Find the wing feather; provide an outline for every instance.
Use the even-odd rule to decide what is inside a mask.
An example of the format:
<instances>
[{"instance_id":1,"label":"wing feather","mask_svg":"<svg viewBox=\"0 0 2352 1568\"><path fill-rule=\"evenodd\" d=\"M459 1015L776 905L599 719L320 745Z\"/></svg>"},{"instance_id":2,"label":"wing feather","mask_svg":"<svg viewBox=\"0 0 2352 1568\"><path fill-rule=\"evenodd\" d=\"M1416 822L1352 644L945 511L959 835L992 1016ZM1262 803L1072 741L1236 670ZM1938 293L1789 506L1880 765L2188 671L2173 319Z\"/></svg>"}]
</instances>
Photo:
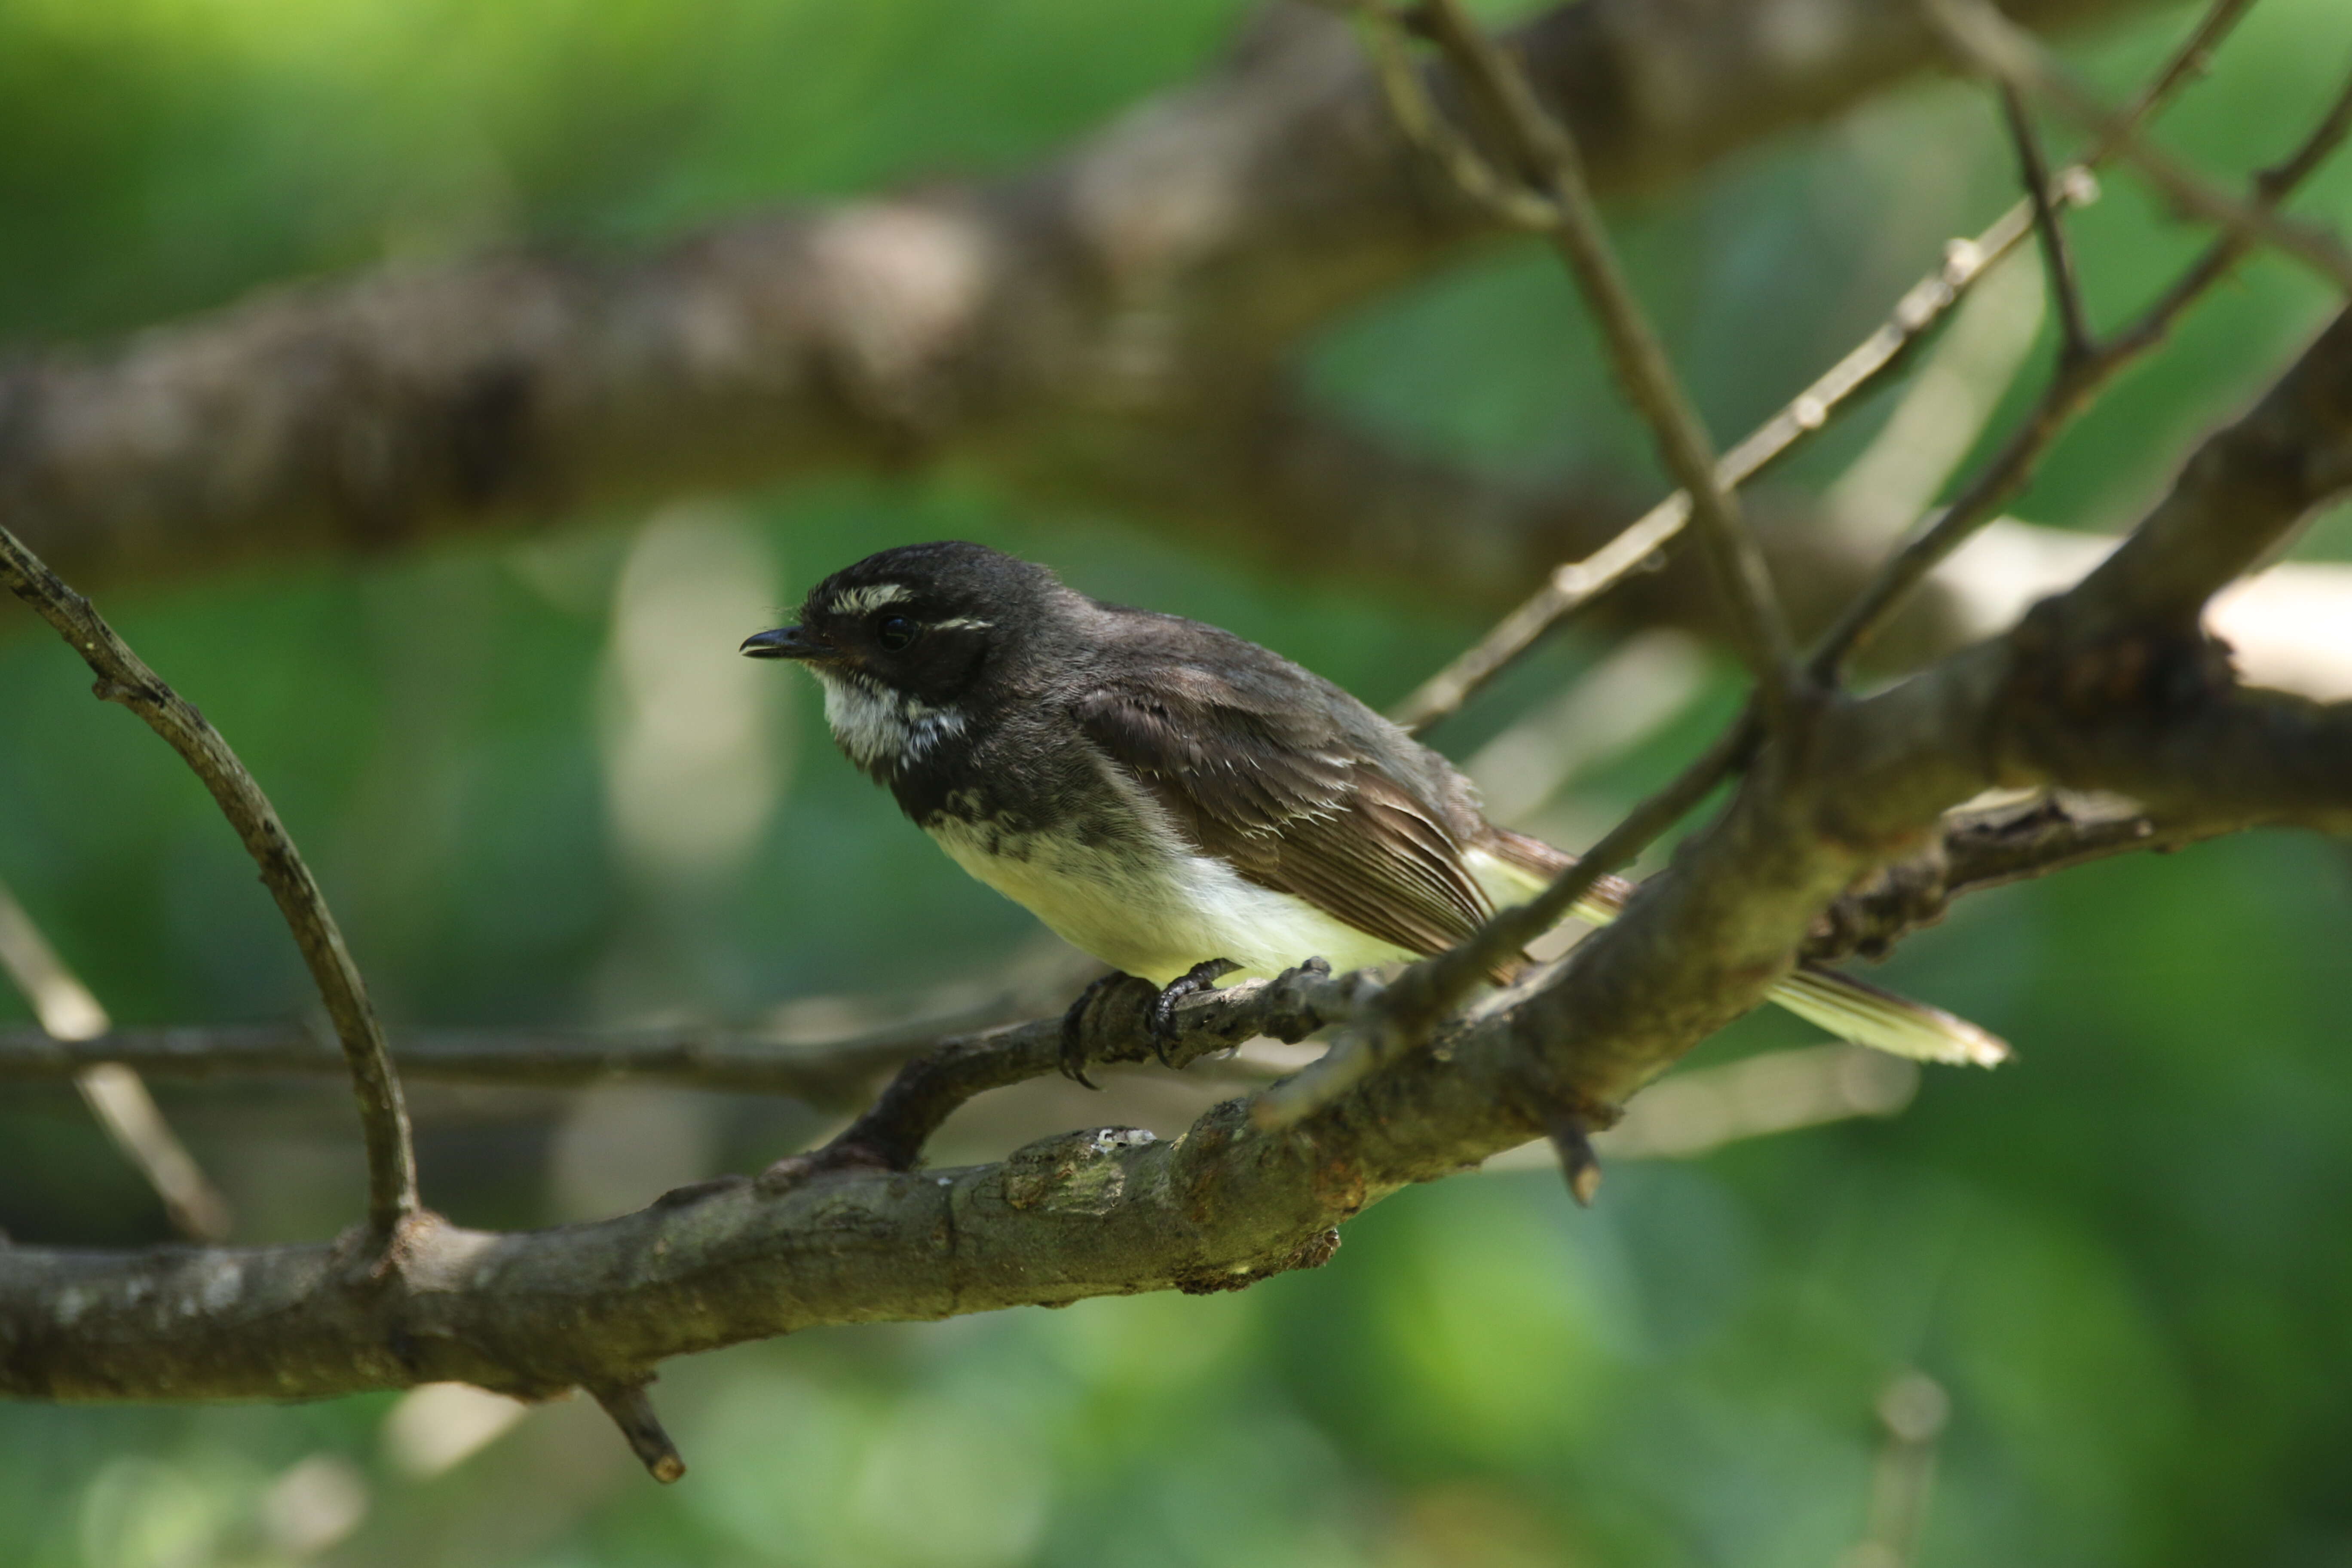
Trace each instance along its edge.
<instances>
[{"instance_id":1,"label":"wing feather","mask_svg":"<svg viewBox=\"0 0 2352 1568\"><path fill-rule=\"evenodd\" d=\"M1429 954L1453 946L1474 930L1492 908L1464 864L1463 847L1436 810L1349 741L1312 691L1259 693L1196 664L1155 671L1150 679L1106 682L1077 700L1074 714L1090 738L1155 799L1193 847L1223 859L1251 882L1298 897L1347 924L1408 951Z\"/></svg>"}]
</instances>

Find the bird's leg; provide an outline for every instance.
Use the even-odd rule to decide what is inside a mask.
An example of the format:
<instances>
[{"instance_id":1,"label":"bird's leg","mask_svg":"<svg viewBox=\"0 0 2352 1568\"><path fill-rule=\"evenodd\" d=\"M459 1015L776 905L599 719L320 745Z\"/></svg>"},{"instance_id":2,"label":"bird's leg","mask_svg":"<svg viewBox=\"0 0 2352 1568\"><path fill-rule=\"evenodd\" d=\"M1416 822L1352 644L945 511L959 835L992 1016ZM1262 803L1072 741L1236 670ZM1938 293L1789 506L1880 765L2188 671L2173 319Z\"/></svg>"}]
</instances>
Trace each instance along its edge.
<instances>
[{"instance_id":1,"label":"bird's leg","mask_svg":"<svg viewBox=\"0 0 2352 1568\"><path fill-rule=\"evenodd\" d=\"M1098 1089L1085 1074L1091 1015L1109 992L1121 987L1149 984L1138 977L1120 973L1113 973L1097 978L1084 989L1065 1014L1061 1027L1059 1068L1064 1076L1089 1089Z\"/></svg>"},{"instance_id":2,"label":"bird's leg","mask_svg":"<svg viewBox=\"0 0 2352 1568\"><path fill-rule=\"evenodd\" d=\"M1149 1028L1154 1049L1163 1066L1172 1066L1167 1049L1176 1036L1176 1007L1186 997L1216 989L1216 980L1242 967L1230 960L1217 959L1202 962L1159 991L1149 1016Z\"/></svg>"}]
</instances>

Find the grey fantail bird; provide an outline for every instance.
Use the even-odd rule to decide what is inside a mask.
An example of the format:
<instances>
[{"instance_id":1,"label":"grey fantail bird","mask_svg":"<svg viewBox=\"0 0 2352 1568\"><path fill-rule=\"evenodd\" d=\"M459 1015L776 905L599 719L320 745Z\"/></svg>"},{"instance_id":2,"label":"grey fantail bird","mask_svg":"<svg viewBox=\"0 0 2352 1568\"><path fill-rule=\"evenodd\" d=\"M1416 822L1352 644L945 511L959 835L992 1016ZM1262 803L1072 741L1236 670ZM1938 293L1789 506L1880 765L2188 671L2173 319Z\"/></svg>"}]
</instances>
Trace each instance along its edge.
<instances>
[{"instance_id":1,"label":"grey fantail bird","mask_svg":"<svg viewBox=\"0 0 2352 1568\"><path fill-rule=\"evenodd\" d=\"M1460 943L1499 905L1527 900L1573 861L1566 851L1486 822L1473 785L1446 761L1330 682L1222 629L1178 616L1103 604L1067 588L1048 570L971 542L941 542L886 550L833 574L809 593L797 625L749 637L743 654L803 662L824 686L827 721L840 747L970 874L1022 904L1076 948L1163 989L1154 1017L1164 1028L1176 997L1228 973L1269 977L1318 956L1343 970L1432 954ZM1822 968L1805 966L1777 986L1774 1000L1839 1037L1920 1060L1991 1064L2007 1055L2002 1043L1965 1021ZM1632 887L1609 877L1574 911L1595 924L1615 918Z\"/></svg>"}]
</instances>

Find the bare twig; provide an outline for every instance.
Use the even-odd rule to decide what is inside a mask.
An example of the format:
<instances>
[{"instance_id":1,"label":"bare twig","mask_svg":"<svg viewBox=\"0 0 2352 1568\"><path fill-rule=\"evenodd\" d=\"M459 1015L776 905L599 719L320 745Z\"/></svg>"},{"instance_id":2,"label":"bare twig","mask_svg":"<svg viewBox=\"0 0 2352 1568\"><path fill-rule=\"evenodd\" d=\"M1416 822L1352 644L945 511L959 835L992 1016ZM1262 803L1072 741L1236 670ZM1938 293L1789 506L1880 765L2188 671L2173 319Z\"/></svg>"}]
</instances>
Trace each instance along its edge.
<instances>
[{"instance_id":1,"label":"bare twig","mask_svg":"<svg viewBox=\"0 0 2352 1568\"><path fill-rule=\"evenodd\" d=\"M1409 52L1403 26L1381 0L1360 0L1350 7L1362 22L1367 46L1395 122L1407 138L1441 166L1462 192L1505 224L1535 231L1549 229L1559 220L1556 204L1495 168L1436 107Z\"/></svg>"},{"instance_id":2,"label":"bare twig","mask_svg":"<svg viewBox=\"0 0 2352 1568\"><path fill-rule=\"evenodd\" d=\"M2040 141L2022 100L2013 84L2002 83L1999 94L2002 113L2019 159L2021 177L2032 214L2051 293L2054 298L2062 330L2061 363L2072 363L2089 357L2095 346L2057 203L2052 199L2052 180Z\"/></svg>"},{"instance_id":3,"label":"bare twig","mask_svg":"<svg viewBox=\"0 0 2352 1568\"><path fill-rule=\"evenodd\" d=\"M267 797L217 731L139 658L96 611L4 528L0 528L0 580L60 633L97 676L95 693L131 710L169 743L195 772L245 843L294 936L342 1044L361 1114L370 1181L370 1224L381 1237L418 1209L415 1158L400 1087L362 979L320 889Z\"/></svg>"},{"instance_id":4,"label":"bare twig","mask_svg":"<svg viewBox=\"0 0 2352 1568\"><path fill-rule=\"evenodd\" d=\"M687 1024L635 1028L534 1027L419 1030L392 1037L393 1061L404 1079L541 1089L570 1089L618 1080L791 1097L824 1109L852 1110L866 1104L877 1081L941 1041L1025 1017L1061 999L1077 978L1098 972L1100 965L1055 942L1017 961L996 984L950 981L911 998L851 994L802 997L782 1005L764 1021L749 1025ZM117 1027L84 1039L60 1040L40 1032L0 1027L0 1083L62 1080L92 1062L121 1061L156 1077L315 1076L347 1072L341 1055L325 1037L303 1022Z\"/></svg>"},{"instance_id":5,"label":"bare twig","mask_svg":"<svg viewBox=\"0 0 2352 1568\"><path fill-rule=\"evenodd\" d=\"M2122 369L2162 342L2179 319L2246 256L2256 241L2246 230L2233 230L2218 239L2137 321L2111 334L2084 357L2061 364L2041 399L2000 447L1948 505L1931 515L1891 557L1819 641L1808 660L1816 680L1832 680L1847 658L1882 629L1929 574L2021 489L2060 433ZM2352 82L2348 82L2290 158L2255 176L2256 204L2273 206L2313 172L2352 133Z\"/></svg>"},{"instance_id":6,"label":"bare twig","mask_svg":"<svg viewBox=\"0 0 2352 1568\"><path fill-rule=\"evenodd\" d=\"M1864 391L1906 363L1951 310L2030 230L2030 218L2021 207L1972 240L1955 240L1948 247L1945 264L1906 290L1886 320L1857 346L1728 451L1717 465L1718 480L1728 490L1747 483L1801 447ZM1681 534L1690 517L1689 493L1677 489L1594 553L1555 568L1544 586L1496 622L1482 638L1393 708L1391 718L1418 735L1459 710L1475 693L1521 657L1563 619L1636 572Z\"/></svg>"},{"instance_id":7,"label":"bare twig","mask_svg":"<svg viewBox=\"0 0 2352 1568\"><path fill-rule=\"evenodd\" d=\"M76 1077L76 1087L112 1142L153 1189L175 1231L194 1241L213 1243L227 1239L233 1221L229 1205L172 1128L142 1079L133 1069L121 1063L101 1062L82 1069Z\"/></svg>"},{"instance_id":8,"label":"bare twig","mask_svg":"<svg viewBox=\"0 0 2352 1568\"><path fill-rule=\"evenodd\" d=\"M655 1480L667 1485L683 1478L688 1467L655 1412L644 1382L615 1386L599 1386L590 1391L618 1429Z\"/></svg>"},{"instance_id":9,"label":"bare twig","mask_svg":"<svg viewBox=\"0 0 2352 1568\"><path fill-rule=\"evenodd\" d=\"M2254 0L2214 0L2195 26L2120 115L2118 129L2137 129L2183 85L2210 69L2211 53L2251 9ZM2114 151L2111 132L2101 132L2083 163L2092 168L2105 162Z\"/></svg>"},{"instance_id":10,"label":"bare twig","mask_svg":"<svg viewBox=\"0 0 2352 1568\"><path fill-rule=\"evenodd\" d=\"M1555 1110L1547 1120L1547 1135L1572 1198L1581 1207L1591 1207L1601 1185L1602 1171L1591 1140L1592 1130L1583 1115L1572 1110Z\"/></svg>"},{"instance_id":11,"label":"bare twig","mask_svg":"<svg viewBox=\"0 0 2352 1568\"><path fill-rule=\"evenodd\" d=\"M1767 725L1779 732L1793 721L1799 676L1792 660L1792 644L1763 556L1718 478L1713 446L1614 255L1594 204L1574 135L1538 103L1523 72L1465 12L1458 0L1430 0L1417 14L1473 99L1484 106L1508 137L1514 159L1550 202L1553 214L1544 231L1567 262L1603 331L1621 385L1649 426L1664 463L1689 495L1701 540L1738 650L1757 683Z\"/></svg>"},{"instance_id":12,"label":"bare twig","mask_svg":"<svg viewBox=\"0 0 2352 1568\"><path fill-rule=\"evenodd\" d=\"M111 1141L154 1190L174 1228L195 1241L219 1241L226 1237L231 1220L227 1205L171 1128L137 1073L116 1060L100 1058L76 1068L72 1076L81 1096ZM40 1026L34 1037L51 1049L67 1049L104 1036L111 1026L104 1007L61 959L5 883L0 882L0 966L32 1005Z\"/></svg>"},{"instance_id":13,"label":"bare twig","mask_svg":"<svg viewBox=\"0 0 2352 1568\"><path fill-rule=\"evenodd\" d=\"M2147 141L2122 115L2104 105L2028 33L2011 23L1983 0L1923 0L1930 17L1947 42L1981 70L2035 93L2095 132L2185 212L2291 255L2348 293L2352 293L2352 254L2332 230L2278 214L2268 205L2221 191Z\"/></svg>"},{"instance_id":14,"label":"bare twig","mask_svg":"<svg viewBox=\"0 0 2352 1568\"><path fill-rule=\"evenodd\" d=\"M1468 699L1522 656L1563 618L1642 567L1682 531L1690 517L1687 493L1678 490L1588 557L1555 567L1543 587L1504 616L1475 644L1394 706L1390 716L1417 736L1460 710ZM1748 477L1732 472L1734 458L1727 454L1719 470L1727 488Z\"/></svg>"},{"instance_id":15,"label":"bare twig","mask_svg":"<svg viewBox=\"0 0 2352 1568\"><path fill-rule=\"evenodd\" d=\"M1863 392L1901 368L1963 298L2033 229L2039 210L2086 204L2097 192L2090 174L2111 152L2103 137L2078 164L2062 170L2044 185L2042 202L2021 201L1975 237L1948 241L1943 264L1914 284L1871 334L1723 456L1717 476L1727 490L1745 485L1823 429ZM1590 557L1558 566L1544 585L1501 619L1475 645L1400 702L1391 716L1418 735L1451 715L1570 615L1613 586L1677 537L1689 517L1688 493L1678 489ZM2218 0L2120 118L2125 126L2137 126L2158 110L2179 87L2204 68L2210 53L2250 7L2253 0ZM1436 119L1416 74L1397 75L1386 58L1381 73L1397 119ZM1393 59L1403 59L1401 39L1375 18L1367 34Z\"/></svg>"},{"instance_id":16,"label":"bare twig","mask_svg":"<svg viewBox=\"0 0 2352 1568\"><path fill-rule=\"evenodd\" d=\"M934 1022L814 1044L779 1041L769 1031L692 1027L625 1032L541 1028L439 1030L392 1037L393 1062L404 1080L567 1089L621 1080L789 1097L833 1110L860 1105L877 1079L940 1039L944 1025ZM316 1077L349 1071L340 1050L300 1023L240 1026L121 1026L87 1040L58 1040L35 1029L0 1027L0 1083L58 1080L100 1062L119 1062L154 1078Z\"/></svg>"}]
</instances>

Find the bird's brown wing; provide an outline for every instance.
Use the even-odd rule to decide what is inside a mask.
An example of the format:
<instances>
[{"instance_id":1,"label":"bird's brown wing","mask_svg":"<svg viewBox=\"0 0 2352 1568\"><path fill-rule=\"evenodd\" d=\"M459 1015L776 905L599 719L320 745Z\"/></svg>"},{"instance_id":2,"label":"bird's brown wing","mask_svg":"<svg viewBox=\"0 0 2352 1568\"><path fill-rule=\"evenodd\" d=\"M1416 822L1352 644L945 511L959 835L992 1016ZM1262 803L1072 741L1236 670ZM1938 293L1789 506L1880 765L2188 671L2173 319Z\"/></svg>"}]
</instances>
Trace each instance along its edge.
<instances>
[{"instance_id":1,"label":"bird's brown wing","mask_svg":"<svg viewBox=\"0 0 2352 1568\"><path fill-rule=\"evenodd\" d=\"M1087 735L1164 808L1180 834L1255 884L1298 897L1349 925L1414 952L1433 953L1460 942L1491 912L1490 904L1462 862L1462 847L1433 808L1355 747L1313 694L1259 689L1197 665L1155 670L1148 680L1107 681L1074 703L1074 714Z\"/></svg>"}]
</instances>

